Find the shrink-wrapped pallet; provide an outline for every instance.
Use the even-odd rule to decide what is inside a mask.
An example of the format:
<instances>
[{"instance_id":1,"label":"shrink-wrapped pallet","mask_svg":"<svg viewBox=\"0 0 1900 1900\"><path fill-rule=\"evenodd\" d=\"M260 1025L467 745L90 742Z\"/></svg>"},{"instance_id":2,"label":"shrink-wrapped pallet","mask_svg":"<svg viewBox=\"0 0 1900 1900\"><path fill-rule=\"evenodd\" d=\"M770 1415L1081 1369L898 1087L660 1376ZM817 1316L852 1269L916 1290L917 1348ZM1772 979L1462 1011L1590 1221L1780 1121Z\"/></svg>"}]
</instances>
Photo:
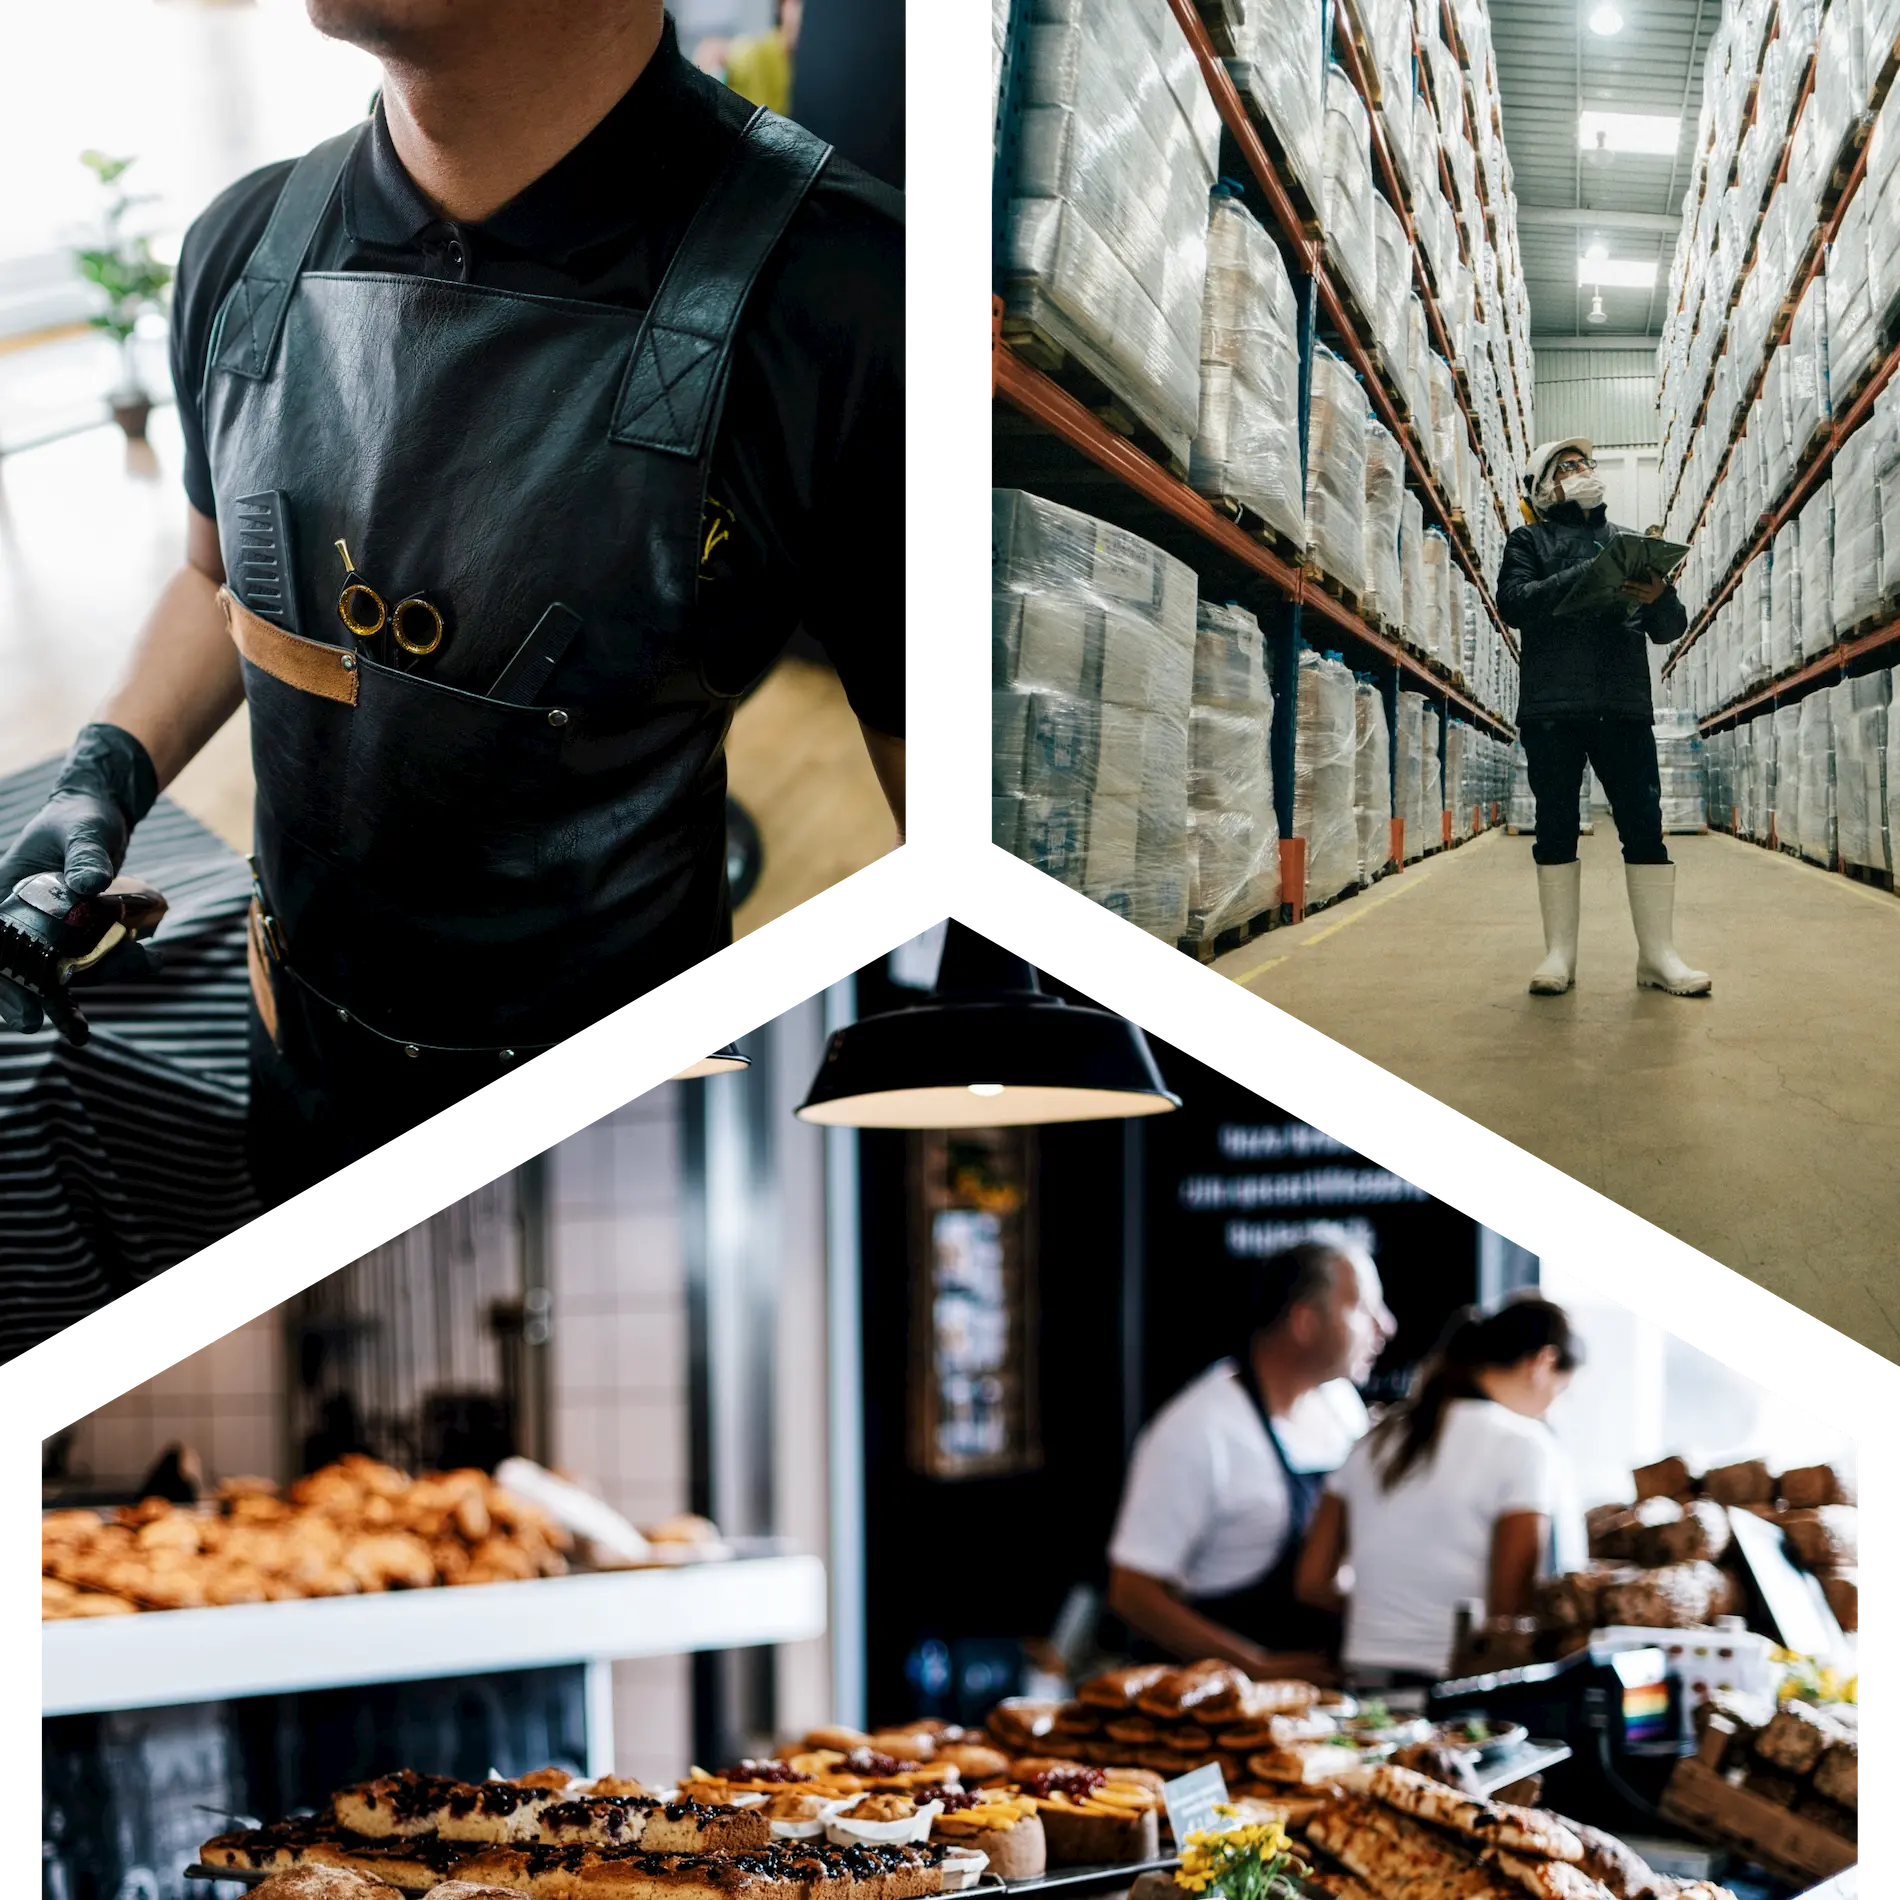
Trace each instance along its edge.
<instances>
[{"instance_id":1,"label":"shrink-wrapped pallet","mask_svg":"<svg viewBox=\"0 0 1900 1900\"><path fill-rule=\"evenodd\" d=\"M1385 869L1390 857L1390 822L1393 815L1392 790L1393 754L1383 695L1376 686L1362 679L1355 684L1355 736L1354 807L1359 853L1359 882L1367 885Z\"/></svg>"},{"instance_id":2,"label":"shrink-wrapped pallet","mask_svg":"<svg viewBox=\"0 0 1900 1900\"><path fill-rule=\"evenodd\" d=\"M1880 444L1876 417L1870 417L1838 446L1831 468L1833 511L1832 592L1834 630L1842 638L1879 611L1882 602L1880 521L1876 474Z\"/></svg>"},{"instance_id":3,"label":"shrink-wrapped pallet","mask_svg":"<svg viewBox=\"0 0 1900 1900\"><path fill-rule=\"evenodd\" d=\"M1405 298L1405 348L1403 382L1410 410L1420 435L1428 437L1431 403L1429 327L1424 301L1414 289Z\"/></svg>"},{"instance_id":4,"label":"shrink-wrapped pallet","mask_svg":"<svg viewBox=\"0 0 1900 1900\"><path fill-rule=\"evenodd\" d=\"M1761 438L1759 449L1766 508L1773 509L1784 492L1792 476L1793 460L1787 381L1791 349L1785 341L1771 352L1758 403Z\"/></svg>"},{"instance_id":5,"label":"shrink-wrapped pallet","mask_svg":"<svg viewBox=\"0 0 1900 1900\"><path fill-rule=\"evenodd\" d=\"M1828 380L1835 407L1842 407L1862 382L1872 365L1876 341L1867 271L1869 202L1865 193L1857 192L1842 215L1835 240L1828 247L1826 270Z\"/></svg>"},{"instance_id":6,"label":"shrink-wrapped pallet","mask_svg":"<svg viewBox=\"0 0 1900 1900\"><path fill-rule=\"evenodd\" d=\"M1397 697L1397 711L1394 734L1394 784L1395 814L1403 823L1402 849L1404 862L1410 863L1421 857L1428 845L1437 843L1435 832L1428 841L1425 830L1426 796L1424 786L1424 727L1428 721L1435 721L1435 714L1421 694L1401 691Z\"/></svg>"},{"instance_id":7,"label":"shrink-wrapped pallet","mask_svg":"<svg viewBox=\"0 0 1900 1900\"><path fill-rule=\"evenodd\" d=\"M995 836L1016 854L1159 937L1178 940L1187 922L1189 729L1195 652L1196 578L1191 569L1135 535L1018 490L993 492L993 800Z\"/></svg>"},{"instance_id":8,"label":"shrink-wrapped pallet","mask_svg":"<svg viewBox=\"0 0 1900 1900\"><path fill-rule=\"evenodd\" d=\"M1886 334L1900 299L1900 91L1889 90L1868 142L1866 172L1859 191L1870 199L1867 264L1870 306L1878 334Z\"/></svg>"},{"instance_id":9,"label":"shrink-wrapped pallet","mask_svg":"<svg viewBox=\"0 0 1900 1900\"><path fill-rule=\"evenodd\" d=\"M1832 691L1837 695L1834 740L1839 855L1847 864L1885 871L1891 868L1887 830L1885 774L1888 737L1890 677L1884 670L1850 680Z\"/></svg>"},{"instance_id":10,"label":"shrink-wrapped pallet","mask_svg":"<svg viewBox=\"0 0 1900 1900\"><path fill-rule=\"evenodd\" d=\"M1890 865L1900 870L1900 717L1891 710L1900 700L1900 665L1888 670L1889 706L1885 771L1885 821L1889 844Z\"/></svg>"},{"instance_id":11,"label":"shrink-wrapped pallet","mask_svg":"<svg viewBox=\"0 0 1900 1900\"><path fill-rule=\"evenodd\" d=\"M1477 736L1468 724L1454 717L1447 720L1445 731L1445 760L1446 806L1450 820L1450 834L1453 842L1465 842L1473 835L1475 808L1479 800L1478 781Z\"/></svg>"},{"instance_id":12,"label":"shrink-wrapped pallet","mask_svg":"<svg viewBox=\"0 0 1900 1900\"><path fill-rule=\"evenodd\" d=\"M1343 68L1332 62L1327 72L1323 147L1324 189L1322 227L1327 256L1333 261L1361 312L1369 316L1376 305L1377 268L1372 207L1373 192L1369 118L1365 104Z\"/></svg>"},{"instance_id":13,"label":"shrink-wrapped pallet","mask_svg":"<svg viewBox=\"0 0 1900 1900\"><path fill-rule=\"evenodd\" d=\"M1348 365L1321 344L1313 349L1306 471L1306 558L1357 598L1366 590L1362 517L1365 502L1367 417L1364 394Z\"/></svg>"},{"instance_id":14,"label":"shrink-wrapped pallet","mask_svg":"<svg viewBox=\"0 0 1900 1900\"><path fill-rule=\"evenodd\" d=\"M1780 847L1799 853L1800 848L1801 786L1800 703L1778 706L1773 713L1775 766L1773 820L1776 841Z\"/></svg>"},{"instance_id":15,"label":"shrink-wrapped pallet","mask_svg":"<svg viewBox=\"0 0 1900 1900\"><path fill-rule=\"evenodd\" d=\"M1832 867L1837 846L1837 820L1835 799L1832 690L1812 690L1798 705L1796 752L1798 775L1796 795L1798 850L1805 859Z\"/></svg>"},{"instance_id":16,"label":"shrink-wrapped pallet","mask_svg":"<svg viewBox=\"0 0 1900 1900\"><path fill-rule=\"evenodd\" d=\"M1323 32L1324 12L1306 0L1244 0L1241 22L1234 34L1235 57L1227 61L1228 72L1256 116L1263 119L1310 205L1321 208L1324 196L1323 132L1326 67Z\"/></svg>"},{"instance_id":17,"label":"shrink-wrapped pallet","mask_svg":"<svg viewBox=\"0 0 1900 1900\"><path fill-rule=\"evenodd\" d=\"M1273 796L1269 744L1274 707L1261 632L1255 617L1237 607L1201 602L1198 612L1190 734L1188 816L1191 868L1186 938L1197 943L1276 910L1280 901L1279 836Z\"/></svg>"},{"instance_id":18,"label":"shrink-wrapped pallet","mask_svg":"<svg viewBox=\"0 0 1900 1900\"><path fill-rule=\"evenodd\" d=\"M1375 301L1371 314L1373 342L1392 377L1411 400L1406 384L1407 300L1412 291L1411 249L1402 220L1386 199L1375 191L1371 203L1373 236L1376 256Z\"/></svg>"},{"instance_id":19,"label":"shrink-wrapped pallet","mask_svg":"<svg viewBox=\"0 0 1900 1900\"><path fill-rule=\"evenodd\" d=\"M1755 556L1744 569L1734 596L1740 611L1737 681L1739 691L1748 691L1762 682L1768 671L1769 618L1771 611L1771 568L1769 556L1765 552Z\"/></svg>"},{"instance_id":20,"label":"shrink-wrapped pallet","mask_svg":"<svg viewBox=\"0 0 1900 1900\"><path fill-rule=\"evenodd\" d=\"M1401 499L1400 556L1402 575L1402 631L1405 639L1422 650L1426 648L1429 629L1429 595L1423 543L1425 531L1422 502L1414 491L1407 487Z\"/></svg>"},{"instance_id":21,"label":"shrink-wrapped pallet","mask_svg":"<svg viewBox=\"0 0 1900 1900\"><path fill-rule=\"evenodd\" d=\"M1334 898L1358 882L1359 848L1354 802L1356 745L1355 681L1341 660L1303 647L1299 655L1295 723L1295 784L1293 832L1306 841L1307 880L1304 901L1311 908Z\"/></svg>"},{"instance_id":22,"label":"shrink-wrapped pallet","mask_svg":"<svg viewBox=\"0 0 1900 1900\"><path fill-rule=\"evenodd\" d=\"M1694 713L1685 709L1666 708L1655 711L1653 728L1659 773L1663 827L1666 832L1700 831L1705 825L1707 804L1702 740Z\"/></svg>"},{"instance_id":23,"label":"shrink-wrapped pallet","mask_svg":"<svg viewBox=\"0 0 1900 1900\"><path fill-rule=\"evenodd\" d=\"M1876 398L1871 416L1862 429L1873 433L1873 454L1881 563L1879 597L1883 606L1900 599L1900 387L1890 383Z\"/></svg>"},{"instance_id":24,"label":"shrink-wrapped pallet","mask_svg":"<svg viewBox=\"0 0 1900 1900\"><path fill-rule=\"evenodd\" d=\"M1746 836L1764 844L1768 842L1776 804L1777 778L1776 728L1773 712L1760 714L1746 725L1749 747L1749 773L1745 814L1740 814Z\"/></svg>"},{"instance_id":25,"label":"shrink-wrapped pallet","mask_svg":"<svg viewBox=\"0 0 1900 1900\"><path fill-rule=\"evenodd\" d=\"M1827 301L1824 277L1817 275L1798 300L1789 333L1786 380L1791 450L1798 462L1819 428L1831 417L1826 329Z\"/></svg>"},{"instance_id":26,"label":"shrink-wrapped pallet","mask_svg":"<svg viewBox=\"0 0 1900 1900\"><path fill-rule=\"evenodd\" d=\"M1027 326L1092 372L1129 411L1184 459L1198 413L1198 358L1206 248L1206 194L1213 181L1219 125L1190 48L1168 19L1136 0L1037 0L1037 22L1023 39L1022 122L1000 272L1008 320Z\"/></svg>"},{"instance_id":27,"label":"shrink-wrapped pallet","mask_svg":"<svg viewBox=\"0 0 1900 1900\"><path fill-rule=\"evenodd\" d=\"M1458 406L1455 382L1449 365L1434 351L1428 354L1427 366L1431 409L1430 445L1433 467L1448 500L1454 507L1462 505L1462 463L1458 450L1463 437L1462 413Z\"/></svg>"},{"instance_id":28,"label":"shrink-wrapped pallet","mask_svg":"<svg viewBox=\"0 0 1900 1900\"><path fill-rule=\"evenodd\" d=\"M1428 707L1421 731L1420 763L1422 848L1427 851L1441 849L1444 843L1445 793L1442 764L1442 724L1437 707Z\"/></svg>"},{"instance_id":29,"label":"shrink-wrapped pallet","mask_svg":"<svg viewBox=\"0 0 1900 1900\"><path fill-rule=\"evenodd\" d=\"M1012 0L992 0L992 84L991 115L993 126L997 125L1000 113L1002 72L1009 33Z\"/></svg>"},{"instance_id":30,"label":"shrink-wrapped pallet","mask_svg":"<svg viewBox=\"0 0 1900 1900\"><path fill-rule=\"evenodd\" d=\"M1769 604L1766 659L1769 676L1776 676L1791 669L1798 661L1800 650L1802 564L1800 546L1801 523L1798 517L1787 520L1775 535L1769 553Z\"/></svg>"},{"instance_id":31,"label":"shrink-wrapped pallet","mask_svg":"<svg viewBox=\"0 0 1900 1900\"><path fill-rule=\"evenodd\" d=\"M1240 503L1300 548L1305 540L1298 411L1298 308L1279 249L1236 197L1217 194L1208 213L1208 265L1200 347L1201 382L1200 421L1190 455L1190 483L1199 493Z\"/></svg>"},{"instance_id":32,"label":"shrink-wrapped pallet","mask_svg":"<svg viewBox=\"0 0 1900 1900\"><path fill-rule=\"evenodd\" d=\"M1798 518L1800 527L1799 548L1801 564L1799 651L1802 660L1815 658L1835 643L1833 604L1833 506L1831 481L1823 481L1804 505Z\"/></svg>"},{"instance_id":33,"label":"shrink-wrapped pallet","mask_svg":"<svg viewBox=\"0 0 1900 1900\"><path fill-rule=\"evenodd\" d=\"M1448 540L1441 530L1433 527L1426 530L1422 541L1429 635L1423 649L1430 657L1449 667L1453 635L1451 603L1453 561Z\"/></svg>"},{"instance_id":34,"label":"shrink-wrapped pallet","mask_svg":"<svg viewBox=\"0 0 1900 1900\"><path fill-rule=\"evenodd\" d=\"M1826 180L1842 150L1847 135L1864 117L1867 98L1864 0L1829 0L1820 28L1814 64L1813 94L1807 110L1814 120L1818 176L1816 189Z\"/></svg>"},{"instance_id":35,"label":"shrink-wrapped pallet","mask_svg":"<svg viewBox=\"0 0 1900 1900\"><path fill-rule=\"evenodd\" d=\"M1369 419L1366 424L1366 467L1364 501L1364 591L1361 603L1362 612L1395 630L1401 626L1404 613L1403 580L1399 542L1405 489L1403 454L1396 439L1378 421Z\"/></svg>"}]
</instances>

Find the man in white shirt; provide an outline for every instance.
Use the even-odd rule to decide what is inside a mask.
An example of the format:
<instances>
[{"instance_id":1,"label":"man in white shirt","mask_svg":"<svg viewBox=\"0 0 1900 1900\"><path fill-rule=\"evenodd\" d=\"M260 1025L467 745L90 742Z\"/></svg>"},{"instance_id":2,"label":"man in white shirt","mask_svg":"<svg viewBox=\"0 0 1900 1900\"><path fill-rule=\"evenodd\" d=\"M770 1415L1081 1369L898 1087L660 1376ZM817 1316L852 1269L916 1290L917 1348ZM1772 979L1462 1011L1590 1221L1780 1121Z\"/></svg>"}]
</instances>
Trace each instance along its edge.
<instances>
[{"instance_id":1,"label":"man in white shirt","mask_svg":"<svg viewBox=\"0 0 1900 1900\"><path fill-rule=\"evenodd\" d=\"M1327 1672L1333 1630L1294 1594L1293 1577L1303 1537L1326 1474L1339 1467L1369 1422L1354 1386L1364 1381L1394 1328L1376 1268L1365 1251L1337 1232L1300 1243L1259 1263L1252 1285L1242 1353L1218 1361L1165 1405L1137 1440L1110 1549L1109 1605L1141 1637L1169 1656L1223 1658L1259 1677Z\"/></svg>"}]
</instances>

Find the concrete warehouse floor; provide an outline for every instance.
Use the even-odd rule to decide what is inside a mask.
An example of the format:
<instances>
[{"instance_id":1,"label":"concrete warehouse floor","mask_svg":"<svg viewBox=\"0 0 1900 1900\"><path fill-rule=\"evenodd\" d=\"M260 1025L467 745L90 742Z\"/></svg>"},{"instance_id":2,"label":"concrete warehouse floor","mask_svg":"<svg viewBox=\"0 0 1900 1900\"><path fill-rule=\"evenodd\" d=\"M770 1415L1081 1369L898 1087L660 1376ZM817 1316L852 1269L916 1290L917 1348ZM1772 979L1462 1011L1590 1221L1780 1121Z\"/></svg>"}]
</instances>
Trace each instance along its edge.
<instances>
[{"instance_id":1,"label":"concrete warehouse floor","mask_svg":"<svg viewBox=\"0 0 1900 1900\"><path fill-rule=\"evenodd\" d=\"M103 697L157 591L182 557L185 502L179 480L182 450L174 412L165 407L152 417L150 446L128 446L110 423L0 459L0 679L0 773L63 750ZM728 748L730 786L760 827L766 857L761 882L734 919L739 935L755 929L893 847L895 829L842 688L828 668L787 659L737 711ZM247 719L241 709L169 788L177 801L240 851L249 849L252 789Z\"/></svg>"},{"instance_id":2,"label":"concrete warehouse floor","mask_svg":"<svg viewBox=\"0 0 1900 1900\"><path fill-rule=\"evenodd\" d=\"M1900 1359L1900 1038L1900 899L1724 835L1671 837L1678 877L1678 948L1716 979L1711 999L1679 999L1634 987L1635 950L1614 829L1602 816L1580 850L1584 867L1578 987L1562 999L1531 998L1525 984L1542 951L1529 839L1498 831L1408 868L1357 897L1235 951L1213 966L1245 987L1890 1358Z\"/></svg>"}]
</instances>

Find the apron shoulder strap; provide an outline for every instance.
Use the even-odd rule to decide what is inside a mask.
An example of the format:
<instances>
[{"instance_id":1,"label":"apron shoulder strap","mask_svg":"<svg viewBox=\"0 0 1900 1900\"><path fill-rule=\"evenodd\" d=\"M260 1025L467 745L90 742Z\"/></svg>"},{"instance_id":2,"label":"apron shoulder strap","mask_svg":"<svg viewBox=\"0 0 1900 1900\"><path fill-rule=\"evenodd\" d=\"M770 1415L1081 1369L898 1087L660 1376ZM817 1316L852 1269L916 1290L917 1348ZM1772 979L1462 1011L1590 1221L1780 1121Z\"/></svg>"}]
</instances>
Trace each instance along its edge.
<instances>
[{"instance_id":1,"label":"apron shoulder strap","mask_svg":"<svg viewBox=\"0 0 1900 1900\"><path fill-rule=\"evenodd\" d=\"M709 446L724 400L734 335L757 276L831 154L832 147L787 119L760 107L749 121L727 165L694 216L640 328L616 403L609 437L613 442L698 460Z\"/></svg>"},{"instance_id":2,"label":"apron shoulder strap","mask_svg":"<svg viewBox=\"0 0 1900 1900\"><path fill-rule=\"evenodd\" d=\"M351 153L365 128L358 126L319 145L294 164L263 233L221 307L212 331L209 366L260 381L270 373L290 298L305 257Z\"/></svg>"}]
</instances>

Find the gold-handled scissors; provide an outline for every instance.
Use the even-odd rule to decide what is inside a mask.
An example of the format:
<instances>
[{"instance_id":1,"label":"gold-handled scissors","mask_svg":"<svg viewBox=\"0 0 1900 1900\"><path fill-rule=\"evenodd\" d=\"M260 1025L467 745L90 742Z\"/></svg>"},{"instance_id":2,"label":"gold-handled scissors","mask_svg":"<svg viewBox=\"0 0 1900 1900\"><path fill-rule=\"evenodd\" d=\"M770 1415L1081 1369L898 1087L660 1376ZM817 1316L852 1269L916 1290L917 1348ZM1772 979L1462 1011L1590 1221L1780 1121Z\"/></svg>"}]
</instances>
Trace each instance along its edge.
<instances>
[{"instance_id":1,"label":"gold-handled scissors","mask_svg":"<svg viewBox=\"0 0 1900 1900\"><path fill-rule=\"evenodd\" d=\"M391 609L381 594L358 573L345 542L341 537L334 544L342 560L346 575L337 601L337 613L344 626L360 642L371 642L387 627L397 646L410 655L421 657L433 653L441 645L447 627L441 610L422 593L401 598Z\"/></svg>"}]
</instances>

